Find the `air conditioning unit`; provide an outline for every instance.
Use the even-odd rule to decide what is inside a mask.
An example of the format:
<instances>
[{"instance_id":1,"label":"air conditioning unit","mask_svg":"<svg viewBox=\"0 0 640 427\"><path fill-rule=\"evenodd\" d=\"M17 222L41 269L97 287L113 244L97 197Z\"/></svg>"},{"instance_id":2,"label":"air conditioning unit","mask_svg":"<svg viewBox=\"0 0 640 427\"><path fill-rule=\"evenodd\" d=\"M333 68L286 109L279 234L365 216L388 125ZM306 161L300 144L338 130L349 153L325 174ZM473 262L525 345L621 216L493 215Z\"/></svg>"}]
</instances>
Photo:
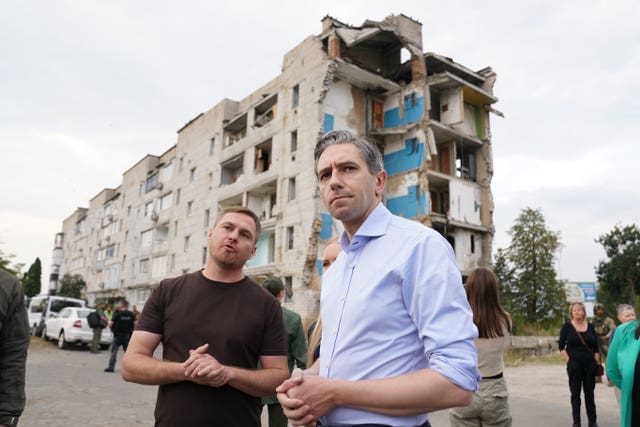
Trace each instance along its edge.
<instances>
[{"instance_id":1,"label":"air conditioning unit","mask_svg":"<svg viewBox=\"0 0 640 427\"><path fill-rule=\"evenodd\" d=\"M162 190L163 188L163 183L158 183L157 188L158 190Z\"/></svg>"},{"instance_id":2,"label":"air conditioning unit","mask_svg":"<svg viewBox=\"0 0 640 427\"><path fill-rule=\"evenodd\" d=\"M111 241L110 240L110 236L105 236L104 240L107 242Z\"/></svg>"},{"instance_id":3,"label":"air conditioning unit","mask_svg":"<svg viewBox=\"0 0 640 427\"><path fill-rule=\"evenodd\" d=\"M102 289L104 289L105 285L105 284L104 282L100 282L99 284L99 288Z\"/></svg>"},{"instance_id":4,"label":"air conditioning unit","mask_svg":"<svg viewBox=\"0 0 640 427\"><path fill-rule=\"evenodd\" d=\"M151 215L151 220L155 222L156 221L158 221L159 217L158 213L154 212L152 212Z\"/></svg>"}]
</instances>

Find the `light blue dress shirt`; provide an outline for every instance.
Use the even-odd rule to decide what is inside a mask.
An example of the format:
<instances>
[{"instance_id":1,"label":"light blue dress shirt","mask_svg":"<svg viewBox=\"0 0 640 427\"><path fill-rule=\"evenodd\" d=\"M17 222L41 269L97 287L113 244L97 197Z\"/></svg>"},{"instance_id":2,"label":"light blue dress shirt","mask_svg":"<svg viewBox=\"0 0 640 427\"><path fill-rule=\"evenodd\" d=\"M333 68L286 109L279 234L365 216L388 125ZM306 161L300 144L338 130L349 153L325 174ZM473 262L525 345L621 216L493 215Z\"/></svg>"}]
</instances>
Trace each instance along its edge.
<instances>
[{"instance_id":1,"label":"light blue dress shirt","mask_svg":"<svg viewBox=\"0 0 640 427\"><path fill-rule=\"evenodd\" d=\"M473 341L478 335L451 246L439 233L417 222L393 215L380 203L368 217L351 240L343 233L339 241L343 251L322 277L321 312L323 327L320 356L320 375L332 379L360 380L392 377L428 368L433 369L464 389L476 391L480 376L477 367L477 352ZM425 422L428 415L408 416L388 416L346 407L337 407L320 420L326 425L375 423L397 426L416 426Z\"/></svg>"}]
</instances>

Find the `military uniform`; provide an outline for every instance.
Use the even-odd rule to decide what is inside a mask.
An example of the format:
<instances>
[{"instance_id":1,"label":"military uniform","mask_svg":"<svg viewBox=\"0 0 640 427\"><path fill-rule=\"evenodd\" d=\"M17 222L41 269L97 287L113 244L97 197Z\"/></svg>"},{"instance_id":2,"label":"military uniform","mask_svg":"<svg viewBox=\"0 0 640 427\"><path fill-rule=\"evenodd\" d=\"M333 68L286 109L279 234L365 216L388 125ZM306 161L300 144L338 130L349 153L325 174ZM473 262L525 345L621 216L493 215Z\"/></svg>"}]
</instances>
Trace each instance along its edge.
<instances>
[{"instance_id":1,"label":"military uniform","mask_svg":"<svg viewBox=\"0 0 640 427\"><path fill-rule=\"evenodd\" d=\"M4 270L0 270L0 425L15 426L25 406L25 375L27 351L30 338L30 333L23 289L18 279Z\"/></svg>"}]
</instances>

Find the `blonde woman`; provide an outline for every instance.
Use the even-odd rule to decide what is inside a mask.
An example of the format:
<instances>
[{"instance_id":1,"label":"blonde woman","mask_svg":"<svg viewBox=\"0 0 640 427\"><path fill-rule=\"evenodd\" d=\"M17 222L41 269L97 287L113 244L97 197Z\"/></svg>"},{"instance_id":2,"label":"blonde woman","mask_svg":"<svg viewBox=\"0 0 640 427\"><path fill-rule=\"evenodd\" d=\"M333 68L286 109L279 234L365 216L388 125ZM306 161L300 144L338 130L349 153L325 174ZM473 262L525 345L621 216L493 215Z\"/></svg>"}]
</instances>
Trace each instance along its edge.
<instances>
[{"instance_id":1,"label":"blonde woman","mask_svg":"<svg viewBox=\"0 0 640 427\"><path fill-rule=\"evenodd\" d=\"M503 308L500 303L497 279L492 271L487 268L476 268L469 276L465 284L466 295L473 312L473 321L478 329L479 337L475 342L478 353L478 367L482 377L478 390L474 395L470 406L450 409L450 425L457 427L471 427L484 426L507 427L511 426L512 420L508 399L508 390L503 374L504 362L502 357L506 347L509 343L510 332L512 324L511 317Z\"/></svg>"},{"instance_id":2,"label":"blonde woman","mask_svg":"<svg viewBox=\"0 0 640 427\"><path fill-rule=\"evenodd\" d=\"M586 319L586 311L583 303L577 302L570 305L570 321L565 323L561 328L559 340L559 349L567 364L567 371L571 396L573 427L581 427L580 413L581 401L580 393L582 388L584 392L585 405L590 427L598 427L594 394L596 370L599 358L599 339L593 326Z\"/></svg>"}]
</instances>

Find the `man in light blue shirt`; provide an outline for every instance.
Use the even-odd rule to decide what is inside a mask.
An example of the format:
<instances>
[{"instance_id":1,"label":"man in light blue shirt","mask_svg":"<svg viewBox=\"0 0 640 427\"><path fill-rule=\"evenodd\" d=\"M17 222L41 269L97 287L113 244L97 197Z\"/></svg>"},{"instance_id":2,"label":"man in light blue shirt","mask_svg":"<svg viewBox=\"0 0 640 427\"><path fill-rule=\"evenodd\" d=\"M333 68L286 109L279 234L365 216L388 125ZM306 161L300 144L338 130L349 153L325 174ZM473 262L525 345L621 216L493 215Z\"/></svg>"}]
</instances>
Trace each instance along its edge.
<instances>
[{"instance_id":1,"label":"man in light blue shirt","mask_svg":"<svg viewBox=\"0 0 640 427\"><path fill-rule=\"evenodd\" d=\"M343 251L323 277L321 308L323 331L319 363L305 371L297 371L277 389L280 402L292 424L332 426L359 425L428 426L427 413L449 407L469 405L478 383L477 354L473 341L477 336L470 307L466 298L452 248L440 234L421 224L391 214L380 201L387 178L380 151L369 142L344 131L333 131L319 139L314 152L320 193L331 215L342 222L345 229L339 241Z\"/></svg>"}]
</instances>

